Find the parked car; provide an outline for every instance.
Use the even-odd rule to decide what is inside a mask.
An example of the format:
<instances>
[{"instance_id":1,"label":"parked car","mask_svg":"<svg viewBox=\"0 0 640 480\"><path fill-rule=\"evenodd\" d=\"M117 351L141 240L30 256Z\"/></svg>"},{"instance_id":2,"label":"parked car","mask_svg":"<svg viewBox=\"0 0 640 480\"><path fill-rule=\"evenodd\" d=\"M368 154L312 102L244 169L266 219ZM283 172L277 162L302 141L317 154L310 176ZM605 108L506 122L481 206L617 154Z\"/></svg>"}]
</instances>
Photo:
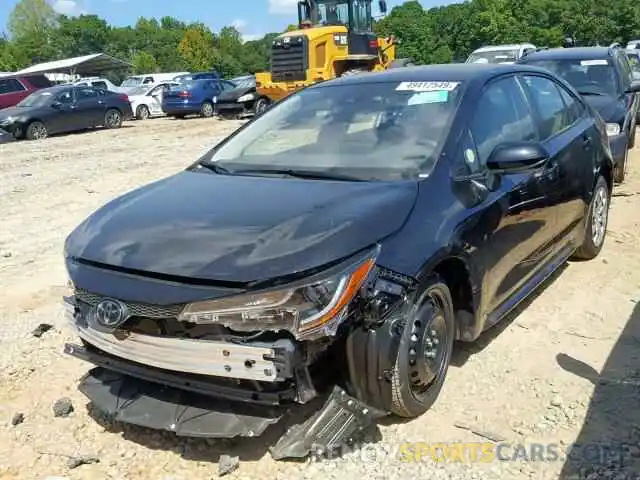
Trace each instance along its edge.
<instances>
[{"instance_id":1,"label":"parked car","mask_svg":"<svg viewBox=\"0 0 640 480\"><path fill-rule=\"evenodd\" d=\"M221 75L216 71L209 71L207 72L199 72L182 74L177 76L173 78L173 81L180 82L180 83L195 80L209 79L213 80L217 79L221 79Z\"/></svg>"},{"instance_id":2,"label":"parked car","mask_svg":"<svg viewBox=\"0 0 640 480\"><path fill-rule=\"evenodd\" d=\"M151 117L161 116L165 115L162 109L162 100L165 93L171 88L180 85L176 82L162 82L158 84L150 87L139 87L130 91L129 98L136 119L141 120L147 119Z\"/></svg>"},{"instance_id":3,"label":"parked car","mask_svg":"<svg viewBox=\"0 0 640 480\"><path fill-rule=\"evenodd\" d=\"M226 80L220 80L201 79L197 80L184 81L175 86L170 88L164 95L162 101L162 109L165 114L177 118L183 118L189 115L198 114L203 117L211 117L215 114L214 105L218 96L223 92L233 90L236 85Z\"/></svg>"},{"instance_id":4,"label":"parked car","mask_svg":"<svg viewBox=\"0 0 640 480\"><path fill-rule=\"evenodd\" d=\"M171 73L158 73L139 75L128 76L120 85L127 93L132 89L144 86L148 86L155 85L162 82L172 81L177 76L187 74L189 72L175 72Z\"/></svg>"},{"instance_id":5,"label":"parked car","mask_svg":"<svg viewBox=\"0 0 640 480\"><path fill-rule=\"evenodd\" d=\"M324 81L290 95L228 136L186 170L137 189L111 201L84 220L66 239L64 252L72 292L64 299L71 324L84 344L66 344L65 352L96 365L79 385L95 406L122 421L199 437L258 436L283 416L323 393L334 392L322 409L305 423L289 429L271 450L273 457L306 456L310 445L332 448L326 441L341 444L381 414L418 417L434 403L444 382L455 339L471 342L501 319L571 257L594 259L605 241L613 168L604 122L571 87L546 70L522 65L449 64L397 69ZM547 96L555 96L564 107L551 111Z\"/></svg>"},{"instance_id":6,"label":"parked car","mask_svg":"<svg viewBox=\"0 0 640 480\"><path fill-rule=\"evenodd\" d=\"M108 79L103 77L89 77L85 78L82 78L73 83L73 85L78 86L91 86L97 88L114 92L122 93L126 93L127 89L117 86Z\"/></svg>"},{"instance_id":7,"label":"parked car","mask_svg":"<svg viewBox=\"0 0 640 480\"><path fill-rule=\"evenodd\" d=\"M537 66L550 70L563 78L579 92L591 106L595 108L603 118L606 124L615 163L614 179L618 183L623 183L627 167L629 150L635 145L636 126L639 110L638 88L634 81L631 67L623 49L615 47L577 47L568 49L562 48L550 49L529 54L519 61L523 64ZM558 104L557 108L562 108L562 104Z\"/></svg>"},{"instance_id":8,"label":"parked car","mask_svg":"<svg viewBox=\"0 0 640 480\"><path fill-rule=\"evenodd\" d=\"M25 138L31 140L43 139L50 135L75 131L101 126L108 128L119 128L124 120L128 120L132 118L131 106L126 95L90 87L77 87L70 85L63 85L40 90L30 95L14 107L0 111L0 128L4 129L11 133L17 138Z\"/></svg>"},{"instance_id":9,"label":"parked car","mask_svg":"<svg viewBox=\"0 0 640 480\"><path fill-rule=\"evenodd\" d=\"M525 55L536 50L536 46L529 43L523 43L525 44L502 45L481 47L472 52L465 62L467 63L513 63L517 61Z\"/></svg>"},{"instance_id":10,"label":"parked car","mask_svg":"<svg viewBox=\"0 0 640 480\"><path fill-rule=\"evenodd\" d=\"M47 88L53 85L45 75L12 75L0 77L0 109L11 107L16 105L25 98L34 92L43 88Z\"/></svg>"},{"instance_id":11,"label":"parked car","mask_svg":"<svg viewBox=\"0 0 640 480\"><path fill-rule=\"evenodd\" d=\"M7 131L0 128L0 144L8 143L11 142L15 141L15 138L8 132Z\"/></svg>"},{"instance_id":12,"label":"parked car","mask_svg":"<svg viewBox=\"0 0 640 480\"><path fill-rule=\"evenodd\" d=\"M239 117L251 114L261 114L267 109L270 103L268 99L257 94L255 76L251 75L249 76L237 77L230 80L235 86L235 88L221 93L217 96L216 105L216 112L224 116L229 115Z\"/></svg>"}]
</instances>

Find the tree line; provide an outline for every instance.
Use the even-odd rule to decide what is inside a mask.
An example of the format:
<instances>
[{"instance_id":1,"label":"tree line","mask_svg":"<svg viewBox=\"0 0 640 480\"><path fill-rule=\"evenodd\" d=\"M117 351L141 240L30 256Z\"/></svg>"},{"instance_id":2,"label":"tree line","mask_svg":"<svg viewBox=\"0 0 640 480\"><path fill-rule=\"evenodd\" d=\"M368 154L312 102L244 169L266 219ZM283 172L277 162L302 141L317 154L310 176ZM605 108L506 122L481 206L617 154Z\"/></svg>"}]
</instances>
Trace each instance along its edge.
<instances>
[{"instance_id":1,"label":"tree line","mask_svg":"<svg viewBox=\"0 0 640 480\"><path fill-rule=\"evenodd\" d=\"M232 26L226 26L216 33L202 23L187 23L168 16L160 18L140 18L134 26L115 27L96 15L65 16L57 14L46 0L20 0L10 15L6 34L0 37L0 71L14 71L36 63L102 52L130 62L134 73L161 71L194 71L215 69L228 77L253 73L268 69L271 42L280 32L267 33L262 39L243 42L241 33ZM424 64L463 61L471 51L483 45L528 42L541 46L558 46L567 35L586 45L625 42L640 35L640 4L631 0L611 0L607 2L592 0L472 0L425 10L417 0L412 0L393 8L387 16L375 22L374 30L381 35L394 35L400 39L399 56L413 58L416 63ZM282 31L295 28L288 24Z\"/></svg>"}]
</instances>

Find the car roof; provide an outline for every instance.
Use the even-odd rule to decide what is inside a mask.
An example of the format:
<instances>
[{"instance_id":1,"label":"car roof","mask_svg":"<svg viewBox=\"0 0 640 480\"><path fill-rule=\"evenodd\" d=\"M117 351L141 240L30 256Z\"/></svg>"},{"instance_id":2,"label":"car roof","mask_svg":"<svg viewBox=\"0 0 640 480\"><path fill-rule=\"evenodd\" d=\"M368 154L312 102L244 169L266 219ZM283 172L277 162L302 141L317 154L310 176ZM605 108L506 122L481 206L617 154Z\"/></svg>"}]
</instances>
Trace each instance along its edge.
<instances>
[{"instance_id":1,"label":"car roof","mask_svg":"<svg viewBox=\"0 0 640 480\"><path fill-rule=\"evenodd\" d=\"M349 84L358 84L408 82L465 82L473 80L485 80L504 73L528 71L541 71L538 68L515 64L487 64L465 63L454 63L452 64L439 64L410 67L405 67L379 72L375 72L358 75L342 77L315 85L309 88L321 88L326 85Z\"/></svg>"},{"instance_id":2,"label":"car roof","mask_svg":"<svg viewBox=\"0 0 640 480\"><path fill-rule=\"evenodd\" d=\"M564 59L568 60L577 59L585 60L594 59L604 59L612 56L612 49L608 47L572 47L568 48L557 48L547 49L529 53L520 61L525 62L532 59L539 60L559 60Z\"/></svg>"},{"instance_id":3,"label":"car roof","mask_svg":"<svg viewBox=\"0 0 640 480\"><path fill-rule=\"evenodd\" d=\"M482 53L494 51L505 50L513 50L523 48L535 48L535 45L528 43L524 43L520 44L515 44L495 45L491 45L478 48L472 53Z\"/></svg>"}]
</instances>

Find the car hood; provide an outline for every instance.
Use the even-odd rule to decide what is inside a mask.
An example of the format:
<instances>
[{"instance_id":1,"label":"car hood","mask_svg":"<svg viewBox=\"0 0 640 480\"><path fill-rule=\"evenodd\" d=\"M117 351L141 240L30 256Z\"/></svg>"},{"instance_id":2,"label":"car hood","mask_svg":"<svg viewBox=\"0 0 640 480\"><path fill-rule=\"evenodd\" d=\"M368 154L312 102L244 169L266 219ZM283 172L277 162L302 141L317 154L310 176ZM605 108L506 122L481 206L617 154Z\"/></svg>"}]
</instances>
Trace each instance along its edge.
<instances>
[{"instance_id":1,"label":"car hood","mask_svg":"<svg viewBox=\"0 0 640 480\"><path fill-rule=\"evenodd\" d=\"M401 228L410 212L417 196L417 182L351 182L236 176L185 171L133 191L113 200L90 216L71 233L65 244L65 256L131 270L195 279L244 283L268 280L317 268L350 255L373 244Z\"/></svg>"},{"instance_id":2,"label":"car hood","mask_svg":"<svg viewBox=\"0 0 640 480\"><path fill-rule=\"evenodd\" d=\"M18 117L22 115L27 114L36 110L36 107L11 107L0 110L0 121L1 121L9 117Z\"/></svg>"},{"instance_id":3,"label":"car hood","mask_svg":"<svg viewBox=\"0 0 640 480\"><path fill-rule=\"evenodd\" d=\"M256 86L250 86L248 87L239 88L221 93L218 97L218 101L235 101L243 95L256 91Z\"/></svg>"},{"instance_id":4,"label":"car hood","mask_svg":"<svg viewBox=\"0 0 640 480\"><path fill-rule=\"evenodd\" d=\"M583 97L587 103L597 111L602 117L605 122L618 121L625 115L625 109L623 104L619 100L612 96L606 95L585 95Z\"/></svg>"}]
</instances>

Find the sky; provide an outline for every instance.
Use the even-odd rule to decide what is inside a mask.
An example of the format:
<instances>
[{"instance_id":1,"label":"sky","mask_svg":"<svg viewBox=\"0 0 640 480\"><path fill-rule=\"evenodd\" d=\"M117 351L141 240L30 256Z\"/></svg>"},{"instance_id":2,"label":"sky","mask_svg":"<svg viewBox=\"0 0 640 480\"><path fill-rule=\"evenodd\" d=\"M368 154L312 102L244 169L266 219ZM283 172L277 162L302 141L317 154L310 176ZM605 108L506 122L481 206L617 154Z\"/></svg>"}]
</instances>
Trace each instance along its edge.
<instances>
[{"instance_id":1,"label":"sky","mask_svg":"<svg viewBox=\"0 0 640 480\"><path fill-rule=\"evenodd\" d=\"M155 17L172 16L186 22L197 21L204 23L215 31L226 25L234 25L243 35L246 40L262 37L265 33L282 30L288 25L297 21L297 0L48 0L57 12L68 15L95 14L105 19L111 24L117 26L133 25L139 17ZM9 14L18 0L0 0L0 31L6 30ZM420 0L425 8L452 3L452 0ZM403 3L403 0L387 0L388 11L394 6ZM377 12L377 1L373 1L375 15Z\"/></svg>"}]
</instances>

